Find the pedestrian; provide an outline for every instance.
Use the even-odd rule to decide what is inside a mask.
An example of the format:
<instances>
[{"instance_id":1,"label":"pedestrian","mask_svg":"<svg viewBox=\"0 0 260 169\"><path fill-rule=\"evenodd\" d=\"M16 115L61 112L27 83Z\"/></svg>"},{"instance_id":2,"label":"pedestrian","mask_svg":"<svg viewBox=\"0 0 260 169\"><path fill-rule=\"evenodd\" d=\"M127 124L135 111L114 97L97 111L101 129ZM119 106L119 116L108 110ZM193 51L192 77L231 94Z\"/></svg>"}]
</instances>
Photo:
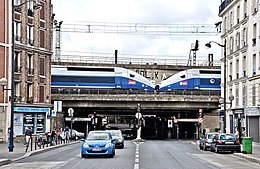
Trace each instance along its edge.
<instances>
[{"instance_id":1,"label":"pedestrian","mask_svg":"<svg viewBox=\"0 0 260 169\"><path fill-rule=\"evenodd\" d=\"M29 141L30 143L32 135L32 131L31 127L30 127L26 129L25 134L26 141L26 145L29 146Z\"/></svg>"},{"instance_id":2,"label":"pedestrian","mask_svg":"<svg viewBox=\"0 0 260 169\"><path fill-rule=\"evenodd\" d=\"M70 132L68 131L70 130L69 127L66 126L64 130L66 143L68 142L70 136Z\"/></svg>"}]
</instances>

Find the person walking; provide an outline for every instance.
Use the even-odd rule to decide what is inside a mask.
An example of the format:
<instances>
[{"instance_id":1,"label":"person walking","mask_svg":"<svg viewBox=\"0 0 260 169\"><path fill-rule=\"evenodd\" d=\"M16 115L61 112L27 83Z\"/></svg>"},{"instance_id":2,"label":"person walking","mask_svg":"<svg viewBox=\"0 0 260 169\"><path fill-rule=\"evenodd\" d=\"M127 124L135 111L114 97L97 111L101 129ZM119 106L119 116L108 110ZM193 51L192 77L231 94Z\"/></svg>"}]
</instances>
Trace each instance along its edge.
<instances>
[{"instance_id":1,"label":"person walking","mask_svg":"<svg viewBox=\"0 0 260 169\"><path fill-rule=\"evenodd\" d=\"M29 145L30 142L32 137L32 131L30 126L29 128L27 128L25 132L26 144L26 152L27 152Z\"/></svg>"}]
</instances>

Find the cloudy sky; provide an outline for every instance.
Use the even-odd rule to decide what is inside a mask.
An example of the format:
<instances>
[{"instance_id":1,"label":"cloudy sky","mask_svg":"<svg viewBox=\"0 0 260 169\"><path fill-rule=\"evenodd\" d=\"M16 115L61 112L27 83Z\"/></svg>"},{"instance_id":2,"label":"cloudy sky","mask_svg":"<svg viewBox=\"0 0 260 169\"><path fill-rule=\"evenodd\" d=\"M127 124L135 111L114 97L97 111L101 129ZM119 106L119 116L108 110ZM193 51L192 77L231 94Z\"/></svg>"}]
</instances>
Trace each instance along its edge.
<instances>
[{"instance_id":1,"label":"cloudy sky","mask_svg":"<svg viewBox=\"0 0 260 169\"><path fill-rule=\"evenodd\" d=\"M204 44L212 40L221 43L218 33L209 35L180 33L174 34L168 33L168 30L180 24L180 31L183 24L187 25L191 25L192 29L208 31L200 25L212 25L215 30L214 25L222 19L218 17L218 8L220 4L220 0L146 0L52 0L55 18L58 22L63 21L61 26L62 36L61 47L62 55L67 54L76 54L75 50L80 55L104 55L109 57L113 57L114 50L118 50L118 56L133 57L138 57L173 58L188 59L191 46L197 38L200 45L197 55L197 60L206 60L209 53L213 53L216 60L220 58L221 47L213 45L211 49L206 49ZM166 29L160 28L167 31L163 35L156 32L157 25L166 25ZM101 33L112 28L107 28L112 25L117 25L116 33ZM129 31L136 30L131 33L120 33L118 31L123 29ZM95 27L101 31L94 31L94 24L98 24L103 26ZM151 30L155 31L151 36L150 32ZM141 25L146 25L146 27L138 27ZM90 24L90 27L85 26Z\"/></svg>"}]
</instances>

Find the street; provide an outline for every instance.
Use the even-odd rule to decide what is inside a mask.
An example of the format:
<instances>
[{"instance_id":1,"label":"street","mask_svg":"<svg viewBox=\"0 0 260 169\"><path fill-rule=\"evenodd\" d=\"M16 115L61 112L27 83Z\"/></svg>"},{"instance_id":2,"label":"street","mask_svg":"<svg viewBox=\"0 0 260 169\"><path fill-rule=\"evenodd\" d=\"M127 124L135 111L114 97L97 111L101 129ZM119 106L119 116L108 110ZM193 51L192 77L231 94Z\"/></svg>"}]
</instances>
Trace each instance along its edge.
<instances>
[{"instance_id":1,"label":"street","mask_svg":"<svg viewBox=\"0 0 260 169\"><path fill-rule=\"evenodd\" d=\"M199 150L198 145L192 144L192 140L147 140L140 144L136 144L129 140L125 140L125 149L116 149L116 154L114 158L93 157L82 159L80 155L80 147L81 143L74 144L47 151L15 162L8 165L2 166L0 168L10 169L12 168L29 169L34 168L41 169L58 168L67 169L76 168L83 169L87 168L94 169L164 169L186 169L197 168L204 169L213 168L211 169L220 168L233 168L240 169L248 168L252 169L260 168L259 164L248 161L238 157L236 157L229 153L222 153L218 154L208 151Z\"/></svg>"}]
</instances>

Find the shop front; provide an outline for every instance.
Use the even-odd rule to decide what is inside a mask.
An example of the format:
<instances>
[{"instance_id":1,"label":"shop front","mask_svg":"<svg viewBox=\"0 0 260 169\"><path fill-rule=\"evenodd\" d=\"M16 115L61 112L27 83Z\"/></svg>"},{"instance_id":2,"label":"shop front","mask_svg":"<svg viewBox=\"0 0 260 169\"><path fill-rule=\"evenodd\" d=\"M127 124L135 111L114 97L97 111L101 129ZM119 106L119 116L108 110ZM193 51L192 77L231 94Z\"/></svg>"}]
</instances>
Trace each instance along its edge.
<instances>
[{"instance_id":1,"label":"shop front","mask_svg":"<svg viewBox=\"0 0 260 169\"><path fill-rule=\"evenodd\" d=\"M32 130L33 134L47 133L45 132L49 131L49 127L50 129L49 122L50 108L46 108L28 107L14 107L14 132L16 136L19 136L24 135L25 130L30 127Z\"/></svg>"},{"instance_id":2,"label":"shop front","mask_svg":"<svg viewBox=\"0 0 260 169\"><path fill-rule=\"evenodd\" d=\"M247 107L249 108L245 108L246 118L247 118L248 134L249 137L252 137L254 142L258 142L259 144L260 140L260 111L258 107Z\"/></svg>"}]
</instances>

